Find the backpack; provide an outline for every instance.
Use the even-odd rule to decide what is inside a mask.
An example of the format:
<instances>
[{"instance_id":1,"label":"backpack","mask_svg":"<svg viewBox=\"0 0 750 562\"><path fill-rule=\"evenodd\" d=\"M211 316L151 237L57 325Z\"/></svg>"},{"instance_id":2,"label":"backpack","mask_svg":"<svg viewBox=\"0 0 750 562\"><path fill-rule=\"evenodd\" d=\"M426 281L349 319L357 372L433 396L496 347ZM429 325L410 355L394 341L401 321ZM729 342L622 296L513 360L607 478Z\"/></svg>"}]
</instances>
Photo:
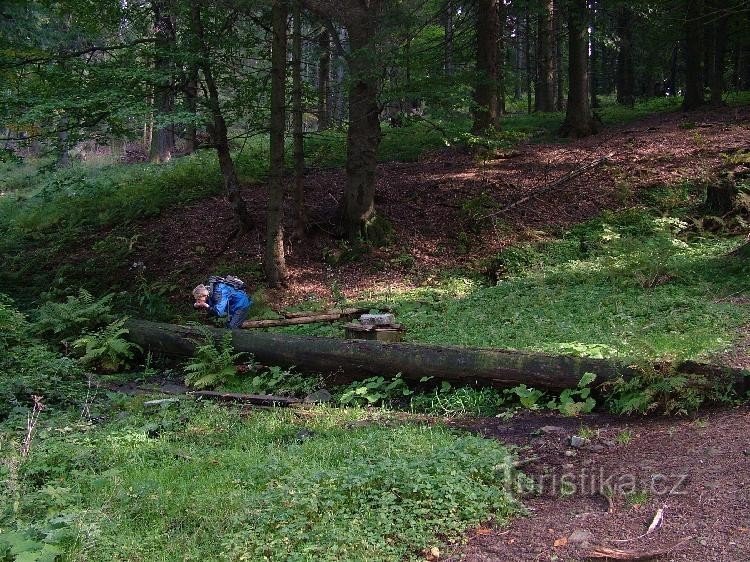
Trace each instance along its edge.
<instances>
[{"instance_id":1,"label":"backpack","mask_svg":"<svg viewBox=\"0 0 750 562\"><path fill-rule=\"evenodd\" d=\"M247 285L239 278L231 275L223 276L211 276L208 278L209 290L209 295L213 295L216 284L222 283L227 285L237 290L245 291Z\"/></svg>"}]
</instances>

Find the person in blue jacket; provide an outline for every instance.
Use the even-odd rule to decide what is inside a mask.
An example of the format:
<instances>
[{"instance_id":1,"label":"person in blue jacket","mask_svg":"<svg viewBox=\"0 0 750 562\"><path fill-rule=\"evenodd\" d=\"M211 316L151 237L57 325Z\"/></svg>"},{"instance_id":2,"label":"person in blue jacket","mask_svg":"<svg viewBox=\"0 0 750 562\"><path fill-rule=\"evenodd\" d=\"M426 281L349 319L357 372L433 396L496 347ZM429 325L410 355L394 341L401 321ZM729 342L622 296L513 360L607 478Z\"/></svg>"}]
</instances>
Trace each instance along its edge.
<instances>
[{"instance_id":1,"label":"person in blue jacket","mask_svg":"<svg viewBox=\"0 0 750 562\"><path fill-rule=\"evenodd\" d=\"M215 282L211 293L204 284L196 286L192 293L195 299L194 308L207 310L211 314L220 317L227 316L227 328L232 329L239 329L247 317L252 300L244 290L235 288L225 282Z\"/></svg>"}]
</instances>

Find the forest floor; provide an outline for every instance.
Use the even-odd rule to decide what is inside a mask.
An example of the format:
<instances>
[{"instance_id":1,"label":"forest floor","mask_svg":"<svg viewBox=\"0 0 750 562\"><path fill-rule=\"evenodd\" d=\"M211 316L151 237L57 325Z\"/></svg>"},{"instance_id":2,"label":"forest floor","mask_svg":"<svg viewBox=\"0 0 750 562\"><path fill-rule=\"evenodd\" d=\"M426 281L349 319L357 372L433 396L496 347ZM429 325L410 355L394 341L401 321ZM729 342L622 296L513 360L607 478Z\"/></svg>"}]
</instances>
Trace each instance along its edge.
<instances>
[{"instance_id":1,"label":"forest floor","mask_svg":"<svg viewBox=\"0 0 750 562\"><path fill-rule=\"evenodd\" d=\"M655 115L635 123L609 128L597 136L561 144L527 143L504 154L489 154L483 158L446 149L428 155L416 163L390 163L378 165L377 209L394 226L393 244L371 251L363 260L329 266L324 258L347 250L331 235L330 226L346 178L342 169L311 170L305 178L312 230L307 238L288 245L289 287L266 294L272 306L286 306L329 297L334 284L349 298L428 283L440 270L477 267L478 261L514 244L543 240L605 211L640 206L650 190L709 178L725 165L724 155L750 148L750 107ZM598 414L573 418L526 412L507 420L488 418L457 422L458 426L518 447L521 458L532 459L523 469L541 492L524 500L529 514L501 528L483 527L470 531L468 545L448 550L448 560L485 561L558 561L603 558L608 548L611 559L699 560L730 561L750 559L750 441L745 430L750 419L748 407L704 413L704 418L630 419ZM177 271L186 284L199 281L218 264L259 263L262 255L262 213L266 197L264 185L250 185L244 191L259 226L251 235L218 254L232 228L228 204L220 197L161 216L140 227L147 232L160 232L160 242L139 256L151 273L166 277ZM501 210L543 186L604 157L607 162L508 211ZM723 355L722 362L741 368L750 368L750 336ZM569 445L572 434L588 438L580 449ZM472 216L492 214L491 221L471 224ZM646 534L658 511L663 516L655 530Z\"/></svg>"},{"instance_id":2,"label":"forest floor","mask_svg":"<svg viewBox=\"0 0 750 562\"><path fill-rule=\"evenodd\" d=\"M332 236L332 221L346 181L343 169L310 170L304 179L311 230L304 240L292 240L287 243L288 288L267 292L266 297L273 306L297 305L306 301L329 299L334 285L348 298L429 283L438 272L453 268L472 268L482 259L514 244L544 240L605 210L620 210L641 205L649 191L709 177L725 163L723 155L747 148L750 131L750 106L683 112L664 113L621 126L608 127L598 135L565 143L525 143L511 151L481 156L449 149L432 153L413 163L385 163L378 166L376 209L393 225L393 243L370 251L363 259L329 265L325 259L346 254L346 245ZM263 249L266 186L259 184L245 186L243 193L257 226L249 235L224 246L233 229L229 204L220 196L164 213L135 227L142 236L132 260L143 262L151 278L168 279L190 288L216 269L232 264L238 274L259 273ZM605 163L503 213L505 208L571 172L606 157Z\"/></svg>"},{"instance_id":3,"label":"forest floor","mask_svg":"<svg viewBox=\"0 0 750 562\"><path fill-rule=\"evenodd\" d=\"M746 429L750 419L750 410L746 407L705 413L697 419L662 418L632 419L594 414L575 418L525 413L507 421L489 418L459 424L484 436L520 447L520 458L535 459L523 468L540 492L524 500L529 516L513 520L506 528L478 528L469 533L468 545L449 554L448 561L568 561L593 559L592 554L609 549L623 551L620 558L612 551L610 560L711 561L733 562L750 559L750 443ZM570 447L569 436L585 436L588 442L581 448ZM654 531L645 534L660 509L663 517Z\"/></svg>"}]
</instances>

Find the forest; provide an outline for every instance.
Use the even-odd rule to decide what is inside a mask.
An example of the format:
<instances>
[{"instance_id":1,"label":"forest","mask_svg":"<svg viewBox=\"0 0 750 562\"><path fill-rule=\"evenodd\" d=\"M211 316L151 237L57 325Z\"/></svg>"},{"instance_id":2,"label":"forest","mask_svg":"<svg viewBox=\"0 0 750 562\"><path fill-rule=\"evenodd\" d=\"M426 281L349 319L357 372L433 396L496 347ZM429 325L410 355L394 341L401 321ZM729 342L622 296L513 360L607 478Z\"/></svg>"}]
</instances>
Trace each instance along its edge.
<instances>
[{"instance_id":1,"label":"forest","mask_svg":"<svg viewBox=\"0 0 750 562\"><path fill-rule=\"evenodd\" d=\"M125 560L420 561L750 560L748 477L750 458L750 0L5 0L0 3L0 562Z\"/></svg>"}]
</instances>

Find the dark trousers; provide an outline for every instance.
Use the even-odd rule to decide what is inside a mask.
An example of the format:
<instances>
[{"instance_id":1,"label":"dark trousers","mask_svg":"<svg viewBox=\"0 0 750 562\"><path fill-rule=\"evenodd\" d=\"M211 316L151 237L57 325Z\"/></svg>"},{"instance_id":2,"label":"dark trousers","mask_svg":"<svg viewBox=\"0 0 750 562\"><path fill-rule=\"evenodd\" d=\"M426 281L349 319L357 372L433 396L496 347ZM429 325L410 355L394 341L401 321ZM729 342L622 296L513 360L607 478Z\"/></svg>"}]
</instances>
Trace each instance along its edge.
<instances>
[{"instance_id":1,"label":"dark trousers","mask_svg":"<svg viewBox=\"0 0 750 562\"><path fill-rule=\"evenodd\" d=\"M234 311L234 313L228 316L227 325L228 329L237 329L241 328L242 324L246 319L249 312L249 308L242 308Z\"/></svg>"}]
</instances>

